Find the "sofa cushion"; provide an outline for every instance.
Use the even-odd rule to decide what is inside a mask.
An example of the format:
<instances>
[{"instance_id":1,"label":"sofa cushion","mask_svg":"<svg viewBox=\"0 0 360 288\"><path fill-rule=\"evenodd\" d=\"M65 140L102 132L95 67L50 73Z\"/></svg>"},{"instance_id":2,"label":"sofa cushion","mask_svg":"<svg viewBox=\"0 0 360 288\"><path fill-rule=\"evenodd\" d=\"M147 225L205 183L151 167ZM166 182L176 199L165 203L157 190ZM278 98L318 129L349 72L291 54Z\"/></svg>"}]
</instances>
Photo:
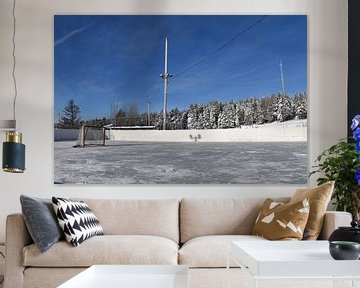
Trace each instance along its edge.
<instances>
[{"instance_id":1,"label":"sofa cushion","mask_svg":"<svg viewBox=\"0 0 360 288\"><path fill-rule=\"evenodd\" d=\"M105 235L92 237L76 248L67 242L63 241L57 243L49 250L41 254L37 247L33 244L24 247L23 254L23 261L25 266L48 267L86 267L97 264L141 264L145 265L152 264L167 264L176 265L178 258L178 244L171 240L163 237L155 236L129 235Z\"/></svg>"},{"instance_id":2,"label":"sofa cushion","mask_svg":"<svg viewBox=\"0 0 360 288\"><path fill-rule=\"evenodd\" d=\"M102 226L105 235L150 235L166 237L177 242L179 241L179 199L141 199L137 200L123 199L84 199L76 198L73 200L80 200L84 201L98 218Z\"/></svg>"},{"instance_id":3,"label":"sofa cushion","mask_svg":"<svg viewBox=\"0 0 360 288\"><path fill-rule=\"evenodd\" d=\"M215 235L213 236L203 236L192 239L185 243L179 251L179 264L185 265L189 265L191 267L201 268L210 267L218 268L222 267L226 267L227 263L227 258L230 247L232 241L269 241L262 237L249 235ZM231 260L229 265L232 267L240 267L235 262Z\"/></svg>"},{"instance_id":4,"label":"sofa cushion","mask_svg":"<svg viewBox=\"0 0 360 288\"><path fill-rule=\"evenodd\" d=\"M30 267L24 270L24 280L22 288L53 288L58 287L66 281L87 269L89 267L80 267L76 268L72 267L60 268L56 267L48 268L40 267L42 268L34 267Z\"/></svg>"},{"instance_id":5,"label":"sofa cushion","mask_svg":"<svg viewBox=\"0 0 360 288\"><path fill-rule=\"evenodd\" d=\"M196 237L210 235L249 235L251 232L261 206L262 206L264 199L203 199L185 198L181 200L180 213L181 244L189 240ZM285 198L279 199L279 201L289 201Z\"/></svg>"},{"instance_id":6,"label":"sofa cushion","mask_svg":"<svg viewBox=\"0 0 360 288\"><path fill-rule=\"evenodd\" d=\"M88 239L95 236L103 235L103 230L98 219L96 217L92 211L87 205L86 203L79 201L71 201L67 199L63 198L56 197L52 197L53 206L60 226L63 230L65 235L65 239L74 246L78 246Z\"/></svg>"},{"instance_id":7,"label":"sofa cushion","mask_svg":"<svg viewBox=\"0 0 360 288\"><path fill-rule=\"evenodd\" d=\"M306 198L309 199L310 207L309 217L305 229L305 234L304 240L316 240L319 236L323 225L323 221L326 210L331 198L334 187L334 181L329 181L317 187L304 189L298 189L290 200L290 203L294 203L302 200Z\"/></svg>"},{"instance_id":8,"label":"sofa cushion","mask_svg":"<svg viewBox=\"0 0 360 288\"><path fill-rule=\"evenodd\" d=\"M53 245L57 242L64 238L64 234L58 223L53 207L51 199L44 199L32 197L21 195L20 200L23 216L27 227L30 234L34 242L38 247L41 252L45 252Z\"/></svg>"},{"instance_id":9,"label":"sofa cushion","mask_svg":"<svg viewBox=\"0 0 360 288\"><path fill-rule=\"evenodd\" d=\"M295 203L288 203L286 204L267 198L264 203L260 211L252 232L253 235L262 236L270 240L301 240L303 236L304 231L309 215L309 203L308 198Z\"/></svg>"}]
</instances>

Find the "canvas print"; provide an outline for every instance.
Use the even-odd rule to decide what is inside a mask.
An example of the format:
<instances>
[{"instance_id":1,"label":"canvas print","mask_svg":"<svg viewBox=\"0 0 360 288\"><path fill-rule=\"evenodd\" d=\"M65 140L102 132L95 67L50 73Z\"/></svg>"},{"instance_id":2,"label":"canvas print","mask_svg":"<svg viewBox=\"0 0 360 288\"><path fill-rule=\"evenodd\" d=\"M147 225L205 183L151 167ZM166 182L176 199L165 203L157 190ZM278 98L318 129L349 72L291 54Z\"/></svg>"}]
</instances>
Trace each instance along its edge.
<instances>
[{"instance_id":1,"label":"canvas print","mask_svg":"<svg viewBox=\"0 0 360 288\"><path fill-rule=\"evenodd\" d=\"M54 20L54 184L253 184L258 185L307 184L307 142L307 15L55 15Z\"/></svg>"}]
</instances>

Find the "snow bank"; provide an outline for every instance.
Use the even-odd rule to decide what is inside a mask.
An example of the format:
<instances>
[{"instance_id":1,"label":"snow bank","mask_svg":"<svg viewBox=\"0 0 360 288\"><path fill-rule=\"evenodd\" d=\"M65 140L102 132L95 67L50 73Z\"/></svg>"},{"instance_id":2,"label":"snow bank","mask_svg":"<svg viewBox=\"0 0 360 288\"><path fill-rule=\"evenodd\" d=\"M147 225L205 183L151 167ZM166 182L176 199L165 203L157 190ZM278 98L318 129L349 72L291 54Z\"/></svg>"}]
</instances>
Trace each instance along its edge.
<instances>
[{"instance_id":1,"label":"snow bank","mask_svg":"<svg viewBox=\"0 0 360 288\"><path fill-rule=\"evenodd\" d=\"M193 141L210 142L268 142L272 141L285 142L290 142L295 141L300 142L307 141L307 120L292 120L279 123L279 122L255 126L242 126L242 128L220 129L194 130L110 130L110 140L125 141L137 141L182 142L189 142Z\"/></svg>"}]
</instances>

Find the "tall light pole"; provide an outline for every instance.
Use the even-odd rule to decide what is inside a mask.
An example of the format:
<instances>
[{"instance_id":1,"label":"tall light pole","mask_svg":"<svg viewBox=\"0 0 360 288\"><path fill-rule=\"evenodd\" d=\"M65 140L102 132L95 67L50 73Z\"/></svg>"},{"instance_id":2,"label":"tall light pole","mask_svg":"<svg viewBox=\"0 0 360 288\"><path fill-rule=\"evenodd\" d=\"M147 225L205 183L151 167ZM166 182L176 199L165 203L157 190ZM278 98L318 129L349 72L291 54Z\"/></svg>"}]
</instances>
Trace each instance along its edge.
<instances>
[{"instance_id":1,"label":"tall light pole","mask_svg":"<svg viewBox=\"0 0 360 288\"><path fill-rule=\"evenodd\" d=\"M280 61L280 65L279 63L281 76L282 93L283 94L285 94L285 87L284 83L283 68L283 64L281 59Z\"/></svg>"},{"instance_id":2,"label":"tall light pole","mask_svg":"<svg viewBox=\"0 0 360 288\"><path fill-rule=\"evenodd\" d=\"M148 121L148 126L150 126L150 103L152 102L148 101L147 103L147 107Z\"/></svg>"},{"instance_id":3,"label":"tall light pole","mask_svg":"<svg viewBox=\"0 0 360 288\"><path fill-rule=\"evenodd\" d=\"M168 74L168 37L166 37L165 40L165 54L164 69L164 73L160 75L161 77L164 81L164 90L163 117L163 130L166 130L166 122L167 104L167 91L168 79L172 77L172 75Z\"/></svg>"}]
</instances>

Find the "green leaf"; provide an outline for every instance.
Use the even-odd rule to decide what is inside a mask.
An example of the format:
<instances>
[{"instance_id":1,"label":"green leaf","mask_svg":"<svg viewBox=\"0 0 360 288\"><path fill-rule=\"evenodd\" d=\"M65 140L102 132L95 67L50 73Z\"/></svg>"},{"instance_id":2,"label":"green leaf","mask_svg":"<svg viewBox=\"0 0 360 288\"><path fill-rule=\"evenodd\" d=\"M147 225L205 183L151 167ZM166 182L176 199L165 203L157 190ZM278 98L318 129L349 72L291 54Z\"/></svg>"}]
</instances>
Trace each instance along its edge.
<instances>
[{"instance_id":1,"label":"green leaf","mask_svg":"<svg viewBox=\"0 0 360 288\"><path fill-rule=\"evenodd\" d=\"M357 158L360 153L355 150L355 143L348 143L346 138L339 140L338 143L326 149L316 158L315 162L317 165L312 166L308 177L317 176L316 182L320 185L329 181L335 181L334 191L332 197L336 211L347 211L351 212L352 208L352 204L351 193L356 190L360 192L359 187L354 176L355 173L360 166L360 160Z\"/></svg>"}]
</instances>

